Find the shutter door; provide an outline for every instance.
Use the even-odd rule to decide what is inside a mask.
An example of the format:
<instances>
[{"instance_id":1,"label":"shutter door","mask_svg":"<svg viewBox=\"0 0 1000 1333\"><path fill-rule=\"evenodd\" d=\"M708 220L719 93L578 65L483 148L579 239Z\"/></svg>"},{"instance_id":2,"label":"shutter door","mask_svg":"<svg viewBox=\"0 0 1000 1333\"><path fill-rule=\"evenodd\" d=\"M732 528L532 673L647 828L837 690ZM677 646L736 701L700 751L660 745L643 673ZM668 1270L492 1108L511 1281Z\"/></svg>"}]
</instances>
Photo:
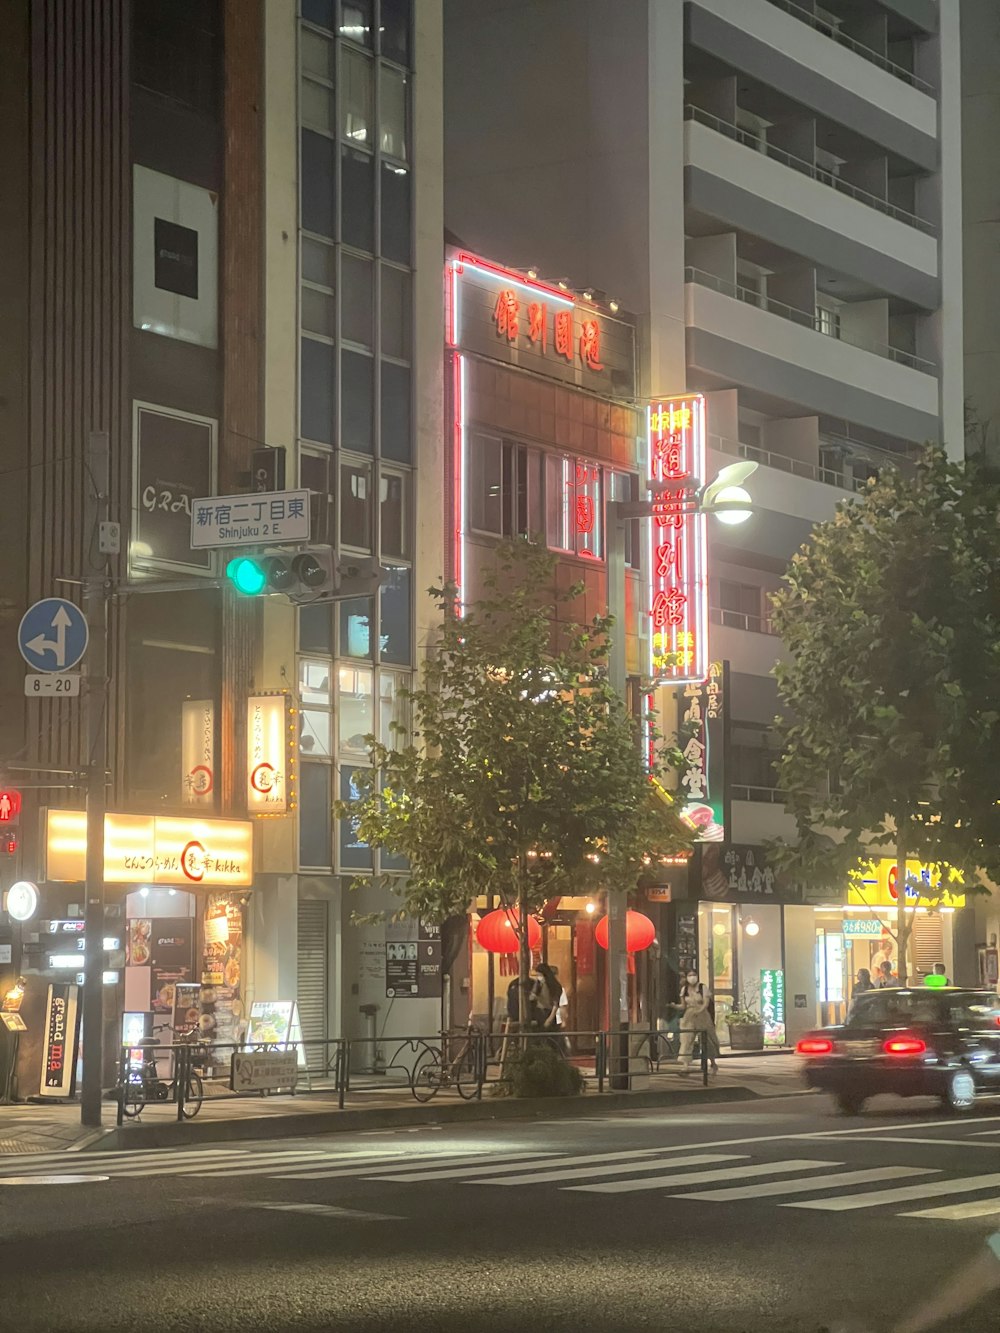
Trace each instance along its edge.
<instances>
[{"instance_id":1,"label":"shutter door","mask_svg":"<svg viewBox=\"0 0 1000 1333\"><path fill-rule=\"evenodd\" d=\"M307 1041L323 1041L328 1035L328 904L325 900L300 899L298 905L298 1008L303 1038ZM322 1073L326 1067L329 1053L326 1048L306 1046L306 1059L310 1071Z\"/></svg>"},{"instance_id":2,"label":"shutter door","mask_svg":"<svg viewBox=\"0 0 1000 1333\"><path fill-rule=\"evenodd\" d=\"M932 972L935 963L943 962L943 923L940 913L916 913L911 941L912 961L911 969L922 975Z\"/></svg>"}]
</instances>

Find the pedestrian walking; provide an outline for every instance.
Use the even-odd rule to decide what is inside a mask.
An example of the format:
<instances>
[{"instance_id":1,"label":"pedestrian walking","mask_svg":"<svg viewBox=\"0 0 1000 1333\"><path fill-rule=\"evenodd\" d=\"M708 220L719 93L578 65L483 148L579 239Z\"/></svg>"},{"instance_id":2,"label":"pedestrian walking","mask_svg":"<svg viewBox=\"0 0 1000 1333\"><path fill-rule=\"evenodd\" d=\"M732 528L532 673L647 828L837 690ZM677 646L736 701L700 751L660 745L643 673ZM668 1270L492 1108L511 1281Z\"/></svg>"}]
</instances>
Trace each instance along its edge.
<instances>
[{"instance_id":1,"label":"pedestrian walking","mask_svg":"<svg viewBox=\"0 0 1000 1333\"><path fill-rule=\"evenodd\" d=\"M679 1074L687 1077L692 1061L696 1033L703 1034L702 1040L706 1041L712 1073L718 1073L717 1059L719 1052L719 1044L715 1026L713 997L698 980L697 973L690 971L680 992L680 1003L684 1007L680 1023L681 1045Z\"/></svg>"},{"instance_id":2,"label":"pedestrian walking","mask_svg":"<svg viewBox=\"0 0 1000 1333\"><path fill-rule=\"evenodd\" d=\"M557 969L546 963L539 963L537 967L538 979L536 993L542 1028L554 1034L555 1043L561 1051L568 1052L568 1043L561 1031L567 1024L568 1007L569 1003L567 994L558 977Z\"/></svg>"}]
</instances>

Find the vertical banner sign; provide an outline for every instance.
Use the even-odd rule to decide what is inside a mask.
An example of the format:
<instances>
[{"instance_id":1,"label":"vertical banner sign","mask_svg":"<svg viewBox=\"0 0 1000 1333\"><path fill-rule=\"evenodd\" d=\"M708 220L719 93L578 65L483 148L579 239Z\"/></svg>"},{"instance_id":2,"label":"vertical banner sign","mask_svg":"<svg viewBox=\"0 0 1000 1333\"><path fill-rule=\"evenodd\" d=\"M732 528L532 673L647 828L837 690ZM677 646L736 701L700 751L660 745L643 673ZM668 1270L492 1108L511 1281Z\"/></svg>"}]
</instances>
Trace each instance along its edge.
<instances>
[{"instance_id":1,"label":"vertical banner sign","mask_svg":"<svg viewBox=\"0 0 1000 1333\"><path fill-rule=\"evenodd\" d=\"M249 697L247 709L247 803L249 813L259 815L283 815L289 811L289 774L290 768L289 741L288 696L282 693Z\"/></svg>"},{"instance_id":2,"label":"vertical banner sign","mask_svg":"<svg viewBox=\"0 0 1000 1333\"><path fill-rule=\"evenodd\" d=\"M761 969L760 976L761 1010L765 1043L775 1045L783 1045L785 1041L785 1014L784 971L779 969Z\"/></svg>"},{"instance_id":3,"label":"vertical banner sign","mask_svg":"<svg viewBox=\"0 0 1000 1333\"><path fill-rule=\"evenodd\" d=\"M72 1097L75 1091L78 1036L78 985L58 982L49 984L43 1032L41 1078L39 1093L41 1097L62 1098Z\"/></svg>"},{"instance_id":4,"label":"vertical banner sign","mask_svg":"<svg viewBox=\"0 0 1000 1333\"><path fill-rule=\"evenodd\" d=\"M215 807L214 778L215 773L214 756L215 716L214 700L185 700L182 705L182 803L186 806Z\"/></svg>"},{"instance_id":5,"label":"vertical banner sign","mask_svg":"<svg viewBox=\"0 0 1000 1333\"><path fill-rule=\"evenodd\" d=\"M688 512L706 479L705 399L700 395L682 395L650 405L647 413L649 479L662 489L654 493L653 517L650 526L650 676L660 685L695 683L705 680L708 667L706 515Z\"/></svg>"},{"instance_id":6,"label":"vertical banner sign","mask_svg":"<svg viewBox=\"0 0 1000 1333\"><path fill-rule=\"evenodd\" d=\"M678 700L678 725L679 741L687 767L681 780L686 796L680 817L697 833L698 842L724 842L726 835L725 763L725 699L724 690L725 670L722 661L709 663L707 678L700 682L687 683Z\"/></svg>"}]
</instances>

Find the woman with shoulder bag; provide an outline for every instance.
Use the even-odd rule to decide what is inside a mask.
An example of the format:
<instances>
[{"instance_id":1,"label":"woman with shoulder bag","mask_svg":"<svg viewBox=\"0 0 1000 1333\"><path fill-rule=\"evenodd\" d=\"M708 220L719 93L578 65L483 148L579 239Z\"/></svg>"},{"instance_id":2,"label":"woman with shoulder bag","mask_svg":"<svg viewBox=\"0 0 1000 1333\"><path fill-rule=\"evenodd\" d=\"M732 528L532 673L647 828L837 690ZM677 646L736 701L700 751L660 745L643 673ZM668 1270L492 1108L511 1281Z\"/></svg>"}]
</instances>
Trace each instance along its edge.
<instances>
[{"instance_id":1,"label":"woman with shoulder bag","mask_svg":"<svg viewBox=\"0 0 1000 1333\"><path fill-rule=\"evenodd\" d=\"M680 1001L684 1011L680 1022L681 1044L679 1073L686 1077L692 1063L695 1033L704 1033L712 1073L718 1073L717 1058L720 1050L714 1020L714 1004L713 997L698 980L697 973L689 971L680 993Z\"/></svg>"}]
</instances>

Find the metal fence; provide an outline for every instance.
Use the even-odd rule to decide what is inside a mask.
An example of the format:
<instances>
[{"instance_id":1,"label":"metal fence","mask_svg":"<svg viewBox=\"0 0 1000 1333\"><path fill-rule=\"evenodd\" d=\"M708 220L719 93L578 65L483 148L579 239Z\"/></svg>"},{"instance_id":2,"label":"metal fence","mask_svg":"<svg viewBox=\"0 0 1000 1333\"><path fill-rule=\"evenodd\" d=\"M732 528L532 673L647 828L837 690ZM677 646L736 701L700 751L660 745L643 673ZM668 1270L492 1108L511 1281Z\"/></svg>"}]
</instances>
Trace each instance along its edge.
<instances>
[{"instance_id":1,"label":"metal fence","mask_svg":"<svg viewBox=\"0 0 1000 1333\"><path fill-rule=\"evenodd\" d=\"M119 1126L159 1107L178 1121L195 1118L204 1105L285 1096L319 1095L346 1109L351 1098L362 1103L373 1093L408 1093L422 1104L439 1095L454 1095L465 1100L481 1100L485 1090L494 1096L510 1078L510 1054L518 1048L547 1046L580 1071L586 1083L599 1093L630 1090L668 1063L698 1069L703 1087L709 1083L710 1053L705 1033L691 1033L690 1050L680 1046L686 1038L657 1029L629 1029L613 1036L606 1031L568 1032L561 1030L487 1032L472 1027L426 1036L308 1040L267 1045L184 1042L172 1045L145 1042L122 1050L114 1095Z\"/></svg>"}]
</instances>

